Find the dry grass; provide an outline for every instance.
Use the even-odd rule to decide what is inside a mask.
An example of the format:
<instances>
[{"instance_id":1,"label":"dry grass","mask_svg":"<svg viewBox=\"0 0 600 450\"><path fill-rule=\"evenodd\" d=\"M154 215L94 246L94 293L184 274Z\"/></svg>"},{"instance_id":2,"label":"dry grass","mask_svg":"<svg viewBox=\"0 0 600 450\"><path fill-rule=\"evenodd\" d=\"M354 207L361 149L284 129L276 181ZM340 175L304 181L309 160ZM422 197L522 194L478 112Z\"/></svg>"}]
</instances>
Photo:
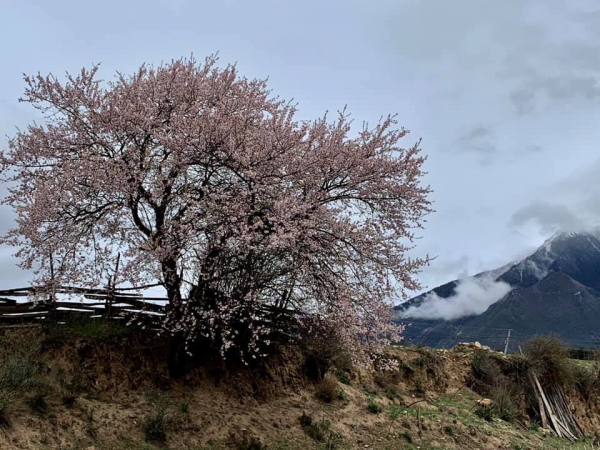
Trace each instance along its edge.
<instances>
[{"instance_id":1,"label":"dry grass","mask_svg":"<svg viewBox=\"0 0 600 450\"><path fill-rule=\"evenodd\" d=\"M340 399L341 394L341 390L333 376L327 375L316 385L315 390L315 396L323 402L330 403L336 400Z\"/></svg>"}]
</instances>

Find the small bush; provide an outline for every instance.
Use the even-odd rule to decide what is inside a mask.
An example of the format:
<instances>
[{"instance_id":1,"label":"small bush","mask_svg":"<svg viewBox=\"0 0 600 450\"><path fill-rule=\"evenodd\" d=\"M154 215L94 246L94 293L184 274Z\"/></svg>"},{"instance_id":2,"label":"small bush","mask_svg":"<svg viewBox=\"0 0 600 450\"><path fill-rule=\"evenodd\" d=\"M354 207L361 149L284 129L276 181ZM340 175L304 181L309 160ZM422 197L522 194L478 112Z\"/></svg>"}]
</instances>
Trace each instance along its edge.
<instances>
[{"instance_id":1,"label":"small bush","mask_svg":"<svg viewBox=\"0 0 600 450\"><path fill-rule=\"evenodd\" d=\"M299 420L302 427L306 427L312 425L313 420L312 417L313 416L307 415L304 411L303 413Z\"/></svg>"},{"instance_id":2,"label":"small bush","mask_svg":"<svg viewBox=\"0 0 600 450\"><path fill-rule=\"evenodd\" d=\"M42 391L39 391L30 396L25 399L25 402L31 411L39 415L44 415L47 411L48 406L46 400L46 393Z\"/></svg>"},{"instance_id":3,"label":"small bush","mask_svg":"<svg viewBox=\"0 0 600 450\"><path fill-rule=\"evenodd\" d=\"M547 385L554 384L558 384L562 386L567 386L572 384L574 379L573 367L569 359L568 347L557 337L552 335L539 335L525 342L523 346L523 351L530 368L539 378L542 383Z\"/></svg>"},{"instance_id":4,"label":"small bush","mask_svg":"<svg viewBox=\"0 0 600 450\"><path fill-rule=\"evenodd\" d=\"M146 441L165 442L167 438L167 429L170 423L170 419L164 406L160 406L152 412L146 415L142 421L141 425Z\"/></svg>"},{"instance_id":5,"label":"small bush","mask_svg":"<svg viewBox=\"0 0 600 450\"><path fill-rule=\"evenodd\" d=\"M37 344L27 344L22 347L16 348L3 349L0 353L0 385L4 388L15 391L24 388L33 388L37 386L41 383L41 366L38 359L39 347Z\"/></svg>"},{"instance_id":6,"label":"small bush","mask_svg":"<svg viewBox=\"0 0 600 450\"><path fill-rule=\"evenodd\" d=\"M475 410L475 414L481 418L487 421L491 422L496 416L494 408L491 406L486 406L478 405Z\"/></svg>"},{"instance_id":7,"label":"small bush","mask_svg":"<svg viewBox=\"0 0 600 450\"><path fill-rule=\"evenodd\" d=\"M383 411L383 407L382 406L371 399L370 399L367 404L367 408L370 413L374 414L378 414L382 412Z\"/></svg>"},{"instance_id":8,"label":"small bush","mask_svg":"<svg viewBox=\"0 0 600 450\"><path fill-rule=\"evenodd\" d=\"M403 410L404 409L398 406L391 406L390 411L390 420L393 421L397 420L398 418L401 414Z\"/></svg>"},{"instance_id":9,"label":"small bush","mask_svg":"<svg viewBox=\"0 0 600 450\"><path fill-rule=\"evenodd\" d=\"M488 351L478 351L474 354L471 366L471 376L468 384L470 388L482 395L489 395L498 385L506 384L507 380L503 373L499 363Z\"/></svg>"},{"instance_id":10,"label":"small bush","mask_svg":"<svg viewBox=\"0 0 600 450\"><path fill-rule=\"evenodd\" d=\"M316 423L311 416L304 413L300 418L300 422L305 433L313 439L318 442L325 442L328 440L331 433L330 428L332 423L328 420L324 419Z\"/></svg>"},{"instance_id":11,"label":"small bush","mask_svg":"<svg viewBox=\"0 0 600 450\"><path fill-rule=\"evenodd\" d=\"M399 436L407 441L407 443L411 444L415 441L414 440L411 433L406 431L407 432L401 432Z\"/></svg>"},{"instance_id":12,"label":"small bush","mask_svg":"<svg viewBox=\"0 0 600 450\"><path fill-rule=\"evenodd\" d=\"M508 391L504 389L498 388L492 392L491 396L493 401L492 407L495 409L498 416L501 419L508 422L512 422L515 418L517 414L517 408L516 408L512 397Z\"/></svg>"},{"instance_id":13,"label":"small bush","mask_svg":"<svg viewBox=\"0 0 600 450\"><path fill-rule=\"evenodd\" d=\"M313 330L304 335L300 341L300 348L304 356L304 361L303 368L306 375L313 381L318 382L322 379L332 366L345 372L350 373L353 367L352 358L352 354L339 339L336 329L318 326L311 329Z\"/></svg>"},{"instance_id":14,"label":"small bush","mask_svg":"<svg viewBox=\"0 0 600 450\"><path fill-rule=\"evenodd\" d=\"M577 388L584 398L588 400L592 397L593 393L597 391L600 387L600 372L598 366L594 365L595 366L591 369L579 366L574 369L574 377Z\"/></svg>"},{"instance_id":15,"label":"small bush","mask_svg":"<svg viewBox=\"0 0 600 450\"><path fill-rule=\"evenodd\" d=\"M340 390L336 381L332 377L326 376L317 385L315 394L317 398L327 403L330 403L340 398Z\"/></svg>"},{"instance_id":16,"label":"small bush","mask_svg":"<svg viewBox=\"0 0 600 450\"><path fill-rule=\"evenodd\" d=\"M351 385L351 381L350 376L347 372L339 368L336 372L337 377L339 381L343 384L347 385Z\"/></svg>"},{"instance_id":17,"label":"small bush","mask_svg":"<svg viewBox=\"0 0 600 450\"><path fill-rule=\"evenodd\" d=\"M183 401L180 405L180 411L185 414L187 414L189 411L189 401L187 400L185 401Z\"/></svg>"},{"instance_id":18,"label":"small bush","mask_svg":"<svg viewBox=\"0 0 600 450\"><path fill-rule=\"evenodd\" d=\"M414 380L413 381L414 387L414 391L416 394L423 395L427 392L425 380L422 376L415 376Z\"/></svg>"},{"instance_id":19,"label":"small bush","mask_svg":"<svg viewBox=\"0 0 600 450\"><path fill-rule=\"evenodd\" d=\"M476 414L487 421L491 421L497 417L508 422L512 422L516 417L518 412L511 395L505 388L495 388L490 395L492 402L491 406L485 406L481 405L476 408Z\"/></svg>"},{"instance_id":20,"label":"small bush","mask_svg":"<svg viewBox=\"0 0 600 450\"><path fill-rule=\"evenodd\" d=\"M443 429L444 433L451 437L454 437L455 435L455 429L451 426L445 426Z\"/></svg>"}]
</instances>

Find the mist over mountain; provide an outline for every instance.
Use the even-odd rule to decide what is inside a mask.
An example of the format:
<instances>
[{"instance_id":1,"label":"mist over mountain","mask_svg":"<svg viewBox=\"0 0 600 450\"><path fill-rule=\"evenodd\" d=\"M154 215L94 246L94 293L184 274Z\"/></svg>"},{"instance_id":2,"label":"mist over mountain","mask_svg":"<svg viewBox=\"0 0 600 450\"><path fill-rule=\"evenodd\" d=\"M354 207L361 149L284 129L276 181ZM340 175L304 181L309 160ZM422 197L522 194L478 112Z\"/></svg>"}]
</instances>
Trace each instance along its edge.
<instances>
[{"instance_id":1,"label":"mist over mountain","mask_svg":"<svg viewBox=\"0 0 600 450\"><path fill-rule=\"evenodd\" d=\"M529 256L494 270L485 272L460 280L452 281L414 298L396 307L398 320L410 324L405 333L407 342L418 343L426 342L430 346L448 347L467 338L501 348L507 329L513 330L513 344L516 348L519 342L536 334L555 333L571 345L579 347L592 347L600 345L600 242L600 232L595 230L588 232L564 232L556 233Z\"/></svg>"}]
</instances>

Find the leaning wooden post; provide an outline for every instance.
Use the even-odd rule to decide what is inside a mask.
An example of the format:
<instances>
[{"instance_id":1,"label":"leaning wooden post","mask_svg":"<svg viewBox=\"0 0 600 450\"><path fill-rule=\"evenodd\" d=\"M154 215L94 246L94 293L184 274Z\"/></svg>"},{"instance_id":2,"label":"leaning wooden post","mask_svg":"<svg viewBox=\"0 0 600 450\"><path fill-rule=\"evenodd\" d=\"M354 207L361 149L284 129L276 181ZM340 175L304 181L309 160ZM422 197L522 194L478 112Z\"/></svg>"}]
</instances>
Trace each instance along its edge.
<instances>
[{"instance_id":1,"label":"leaning wooden post","mask_svg":"<svg viewBox=\"0 0 600 450\"><path fill-rule=\"evenodd\" d=\"M509 344L511 332L511 329L509 329L508 332L505 344L504 353L506 355L508 351Z\"/></svg>"},{"instance_id":2,"label":"leaning wooden post","mask_svg":"<svg viewBox=\"0 0 600 450\"><path fill-rule=\"evenodd\" d=\"M112 313L112 306L114 302L115 298L115 287L116 279L119 267L120 259L120 253L118 253L115 267L115 271L113 275L109 277L108 282L108 289L107 296L105 302L105 316L107 319L111 319Z\"/></svg>"},{"instance_id":3,"label":"leaning wooden post","mask_svg":"<svg viewBox=\"0 0 600 450\"><path fill-rule=\"evenodd\" d=\"M50 321L52 324L56 323L56 307L55 302L56 304L55 291L55 277L53 261L53 255L51 251L49 255L50 271L50 290L48 294L48 297Z\"/></svg>"}]
</instances>

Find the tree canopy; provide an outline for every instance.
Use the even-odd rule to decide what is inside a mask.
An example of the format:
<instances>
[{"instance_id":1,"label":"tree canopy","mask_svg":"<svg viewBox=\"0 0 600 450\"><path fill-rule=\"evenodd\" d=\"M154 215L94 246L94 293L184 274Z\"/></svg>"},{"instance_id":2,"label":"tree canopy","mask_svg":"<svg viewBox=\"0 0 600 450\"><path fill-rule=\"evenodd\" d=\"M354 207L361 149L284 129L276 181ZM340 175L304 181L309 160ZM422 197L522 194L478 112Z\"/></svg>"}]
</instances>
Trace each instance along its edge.
<instances>
[{"instance_id":1,"label":"tree canopy","mask_svg":"<svg viewBox=\"0 0 600 450\"><path fill-rule=\"evenodd\" d=\"M223 355L233 352L256 358L273 330L264 317L265 308L288 309L312 318L311 323L334 330L337 338L356 349L377 347L398 335L392 321L391 300L419 287L415 276L428 259L406 256L430 209L429 187L421 185L423 157L417 144L402 149L398 143L409 132L398 128L392 115L372 127L365 125L351 138L351 121L344 110L332 121L326 116L310 122L295 120L296 106L271 95L266 81L240 78L234 65L219 69L213 56L201 64L193 59L180 59L157 67L143 66L131 76L119 74L109 83L97 79L98 66L60 80L51 75L27 77L24 99L44 114L44 124L34 124L16 134L0 158L0 173L11 189L2 201L16 211L17 223L2 242L17 246L22 268L34 270L36 282L100 286L111 276L115 282L137 285L158 280L167 290L170 306L163 328L171 333L182 333L189 342L201 335L217 343ZM116 259L120 257L120 270L113 275Z\"/></svg>"}]
</instances>

